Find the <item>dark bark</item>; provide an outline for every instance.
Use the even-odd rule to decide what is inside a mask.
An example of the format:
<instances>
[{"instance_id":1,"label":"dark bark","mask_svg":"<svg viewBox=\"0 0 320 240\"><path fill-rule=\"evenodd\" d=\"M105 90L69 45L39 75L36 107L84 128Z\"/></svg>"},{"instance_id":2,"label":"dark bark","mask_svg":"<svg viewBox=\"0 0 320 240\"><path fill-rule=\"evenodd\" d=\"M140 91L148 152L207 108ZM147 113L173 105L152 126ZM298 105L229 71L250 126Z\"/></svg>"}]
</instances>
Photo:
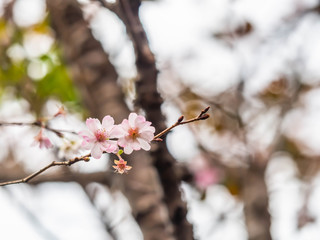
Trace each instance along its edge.
<instances>
[{"instance_id":1,"label":"dark bark","mask_svg":"<svg viewBox=\"0 0 320 240\"><path fill-rule=\"evenodd\" d=\"M243 177L242 182L243 187L242 192L242 197L244 205L244 211L246 222L249 240L271 240L270 227L271 223L270 214L268 210L269 206L269 201L266 183L264 178L265 174L265 166L262 166L256 163L251 163L244 176Z\"/></svg>"},{"instance_id":2,"label":"dark bark","mask_svg":"<svg viewBox=\"0 0 320 240\"><path fill-rule=\"evenodd\" d=\"M117 84L117 74L114 68L109 61L107 55L103 50L101 45L93 36L86 21L84 21L79 5L76 0L48 0L47 3L51 17L52 25L63 48L63 53L71 70L72 77L79 88L80 88L84 98L84 103L88 106L91 116L101 118L108 114L114 117L118 123L124 118L128 117L129 111L125 103L121 89ZM168 215L168 211L165 205L162 201L163 193L157 174L152 165L151 157L148 152L140 151L125 157L133 167L129 174L124 176L114 175L113 182L114 187L121 188L128 199L131 205L133 213L144 234L144 239L173 239L173 229Z\"/></svg>"},{"instance_id":3,"label":"dark bark","mask_svg":"<svg viewBox=\"0 0 320 240\"><path fill-rule=\"evenodd\" d=\"M161 110L161 105L163 101L157 89L157 70L154 56L150 49L146 34L140 21L139 16L139 7L141 3L139 0L127 1L129 0L118 0L116 11L115 11L125 24L128 34L132 40L136 56L136 64L138 72L138 78L136 88L137 94L136 105L141 107L146 113L147 119L152 122L156 129L160 131L166 128ZM159 144L152 152L152 156L154 160L154 165L158 171L164 192L165 192L164 201L168 207L171 221L174 225L174 229L176 238L183 240L193 239L193 234L192 225L186 220L187 210L186 203L181 199L180 180L175 170L176 161L169 152L165 144Z\"/></svg>"}]
</instances>

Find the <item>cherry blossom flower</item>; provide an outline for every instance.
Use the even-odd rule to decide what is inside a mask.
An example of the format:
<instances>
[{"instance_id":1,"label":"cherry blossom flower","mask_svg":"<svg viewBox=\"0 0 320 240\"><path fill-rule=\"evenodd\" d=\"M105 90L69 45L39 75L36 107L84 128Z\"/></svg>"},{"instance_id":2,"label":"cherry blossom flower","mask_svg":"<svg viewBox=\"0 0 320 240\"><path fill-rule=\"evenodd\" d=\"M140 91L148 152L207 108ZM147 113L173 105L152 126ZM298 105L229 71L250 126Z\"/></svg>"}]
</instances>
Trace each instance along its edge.
<instances>
[{"instance_id":1,"label":"cherry blossom flower","mask_svg":"<svg viewBox=\"0 0 320 240\"><path fill-rule=\"evenodd\" d=\"M69 140L64 140L60 147L59 146L59 150L58 154L59 158L63 158L64 157L67 159L75 158L78 155L81 148L82 140L80 142L80 139L71 139L73 140L67 139Z\"/></svg>"},{"instance_id":2,"label":"cherry blossom flower","mask_svg":"<svg viewBox=\"0 0 320 240\"><path fill-rule=\"evenodd\" d=\"M53 117L64 116L64 118L67 114L67 112L65 108L63 107L65 106L60 106L58 110L54 115Z\"/></svg>"},{"instance_id":3,"label":"cherry blossom flower","mask_svg":"<svg viewBox=\"0 0 320 240\"><path fill-rule=\"evenodd\" d=\"M203 190L207 189L210 186L219 182L221 178L221 174L218 169L210 165L208 160L206 156L204 154L200 154L194 158L193 159L190 165L190 169L192 173L193 172L194 176L194 180L197 187Z\"/></svg>"},{"instance_id":4,"label":"cherry blossom flower","mask_svg":"<svg viewBox=\"0 0 320 240\"><path fill-rule=\"evenodd\" d=\"M40 149L41 148L45 147L46 148L51 148L53 146L49 138L44 135L43 132L43 128L41 128L39 133L34 137L35 141L33 142L32 146L34 146L38 144L39 144Z\"/></svg>"},{"instance_id":5,"label":"cherry blossom flower","mask_svg":"<svg viewBox=\"0 0 320 240\"><path fill-rule=\"evenodd\" d=\"M219 180L219 175L217 170L213 168L209 168L207 169L202 169L196 172L194 178L195 176L195 182L197 186L201 189L206 189L210 186L218 182Z\"/></svg>"},{"instance_id":6,"label":"cherry blossom flower","mask_svg":"<svg viewBox=\"0 0 320 240\"><path fill-rule=\"evenodd\" d=\"M114 119L109 115L104 117L101 124L99 120L95 118L89 118L85 121L88 128L87 130L83 130L78 134L83 138L82 147L91 151L92 158L99 159L104 151L110 153L114 153L118 151L117 141L108 139L113 138L117 138L120 134L114 124Z\"/></svg>"},{"instance_id":7,"label":"cherry blossom flower","mask_svg":"<svg viewBox=\"0 0 320 240\"><path fill-rule=\"evenodd\" d=\"M127 165L127 161L124 161L119 155L120 159L118 160L114 160L115 165L111 166L115 169L115 172L118 172L120 174L127 173L131 168L132 170L132 166Z\"/></svg>"},{"instance_id":8,"label":"cherry blossom flower","mask_svg":"<svg viewBox=\"0 0 320 240\"><path fill-rule=\"evenodd\" d=\"M150 150L150 143L154 137L155 128L151 126L151 122L147 121L144 117L135 113L130 113L129 118L123 120L120 126L122 128L123 134L118 140L119 146L123 147L126 154L131 154L133 150L140 150L141 148L147 151Z\"/></svg>"}]
</instances>

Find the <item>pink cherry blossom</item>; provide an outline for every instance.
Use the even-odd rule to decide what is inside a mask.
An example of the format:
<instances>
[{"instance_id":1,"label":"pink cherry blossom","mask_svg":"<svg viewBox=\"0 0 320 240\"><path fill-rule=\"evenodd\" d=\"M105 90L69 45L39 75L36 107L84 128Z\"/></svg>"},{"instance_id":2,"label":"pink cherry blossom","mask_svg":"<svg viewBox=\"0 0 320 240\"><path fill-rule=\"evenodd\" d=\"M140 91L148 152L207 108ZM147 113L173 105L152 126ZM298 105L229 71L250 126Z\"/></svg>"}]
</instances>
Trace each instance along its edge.
<instances>
[{"instance_id":1,"label":"pink cherry blossom","mask_svg":"<svg viewBox=\"0 0 320 240\"><path fill-rule=\"evenodd\" d=\"M221 178L221 174L218 169L214 167L209 164L209 161L207 156L203 154L200 154L194 158L190 164L190 168L191 172L193 172L194 176L194 180L197 187L203 190L207 189L210 186L219 182Z\"/></svg>"},{"instance_id":2,"label":"pink cherry blossom","mask_svg":"<svg viewBox=\"0 0 320 240\"><path fill-rule=\"evenodd\" d=\"M53 146L49 138L44 135L43 132L43 128L41 128L39 133L34 137L35 141L33 142L32 146L34 146L38 144L39 144L40 149L41 148L45 147L46 148L51 148Z\"/></svg>"},{"instance_id":3,"label":"pink cherry blossom","mask_svg":"<svg viewBox=\"0 0 320 240\"><path fill-rule=\"evenodd\" d=\"M83 130L78 134L83 137L82 147L91 151L92 158L99 159L104 151L110 153L114 153L118 151L117 141L113 140L108 140L111 138L115 138L119 136L118 128L115 128L114 120L110 115L104 117L101 124L99 120L95 118L89 118L85 121L88 128L87 130Z\"/></svg>"},{"instance_id":4,"label":"pink cherry blossom","mask_svg":"<svg viewBox=\"0 0 320 240\"><path fill-rule=\"evenodd\" d=\"M151 122L147 121L144 117L135 113L130 113L129 118L123 120L121 124L119 125L123 131L123 135L118 139L119 146L123 147L126 154L130 154L134 150L140 150L141 148L147 151L150 150L150 143L154 137L155 128L151 126Z\"/></svg>"},{"instance_id":5,"label":"pink cherry blossom","mask_svg":"<svg viewBox=\"0 0 320 240\"><path fill-rule=\"evenodd\" d=\"M202 169L195 172L195 182L197 186L201 189L207 189L209 186L214 184L218 182L219 180L219 175L217 170L213 168L210 168L206 169Z\"/></svg>"},{"instance_id":6,"label":"pink cherry blossom","mask_svg":"<svg viewBox=\"0 0 320 240\"><path fill-rule=\"evenodd\" d=\"M132 166L127 165L127 161L124 161L119 155L119 162L118 160L114 160L114 164L116 164L112 166L115 170L115 172L117 172L121 174L126 173L133 168L132 167Z\"/></svg>"}]
</instances>

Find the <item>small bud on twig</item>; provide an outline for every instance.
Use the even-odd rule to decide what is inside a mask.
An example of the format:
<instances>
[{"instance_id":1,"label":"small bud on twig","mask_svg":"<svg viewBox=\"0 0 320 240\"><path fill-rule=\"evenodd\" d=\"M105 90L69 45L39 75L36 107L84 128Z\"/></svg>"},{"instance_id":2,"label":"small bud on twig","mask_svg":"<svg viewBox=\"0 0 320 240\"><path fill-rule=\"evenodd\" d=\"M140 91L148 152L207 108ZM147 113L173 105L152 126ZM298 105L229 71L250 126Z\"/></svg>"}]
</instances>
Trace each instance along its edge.
<instances>
[{"instance_id":1,"label":"small bud on twig","mask_svg":"<svg viewBox=\"0 0 320 240\"><path fill-rule=\"evenodd\" d=\"M209 114L205 114L199 117L200 120L204 120L210 117L210 115Z\"/></svg>"},{"instance_id":2,"label":"small bud on twig","mask_svg":"<svg viewBox=\"0 0 320 240\"><path fill-rule=\"evenodd\" d=\"M182 117L181 115L177 121L179 123L183 121L184 117L182 114Z\"/></svg>"},{"instance_id":3,"label":"small bud on twig","mask_svg":"<svg viewBox=\"0 0 320 240\"><path fill-rule=\"evenodd\" d=\"M202 113L203 114L207 112L208 112L208 111L210 108L210 106L209 106L203 110Z\"/></svg>"},{"instance_id":4,"label":"small bud on twig","mask_svg":"<svg viewBox=\"0 0 320 240\"><path fill-rule=\"evenodd\" d=\"M155 141L162 142L164 140L160 138L156 138L156 139L153 140Z\"/></svg>"},{"instance_id":5,"label":"small bud on twig","mask_svg":"<svg viewBox=\"0 0 320 240\"><path fill-rule=\"evenodd\" d=\"M208 112L209 108L210 110L210 106L208 106L208 107L201 111L201 112L198 117L200 119L202 119L202 115L203 117L205 113ZM203 119L209 118L207 117Z\"/></svg>"}]
</instances>

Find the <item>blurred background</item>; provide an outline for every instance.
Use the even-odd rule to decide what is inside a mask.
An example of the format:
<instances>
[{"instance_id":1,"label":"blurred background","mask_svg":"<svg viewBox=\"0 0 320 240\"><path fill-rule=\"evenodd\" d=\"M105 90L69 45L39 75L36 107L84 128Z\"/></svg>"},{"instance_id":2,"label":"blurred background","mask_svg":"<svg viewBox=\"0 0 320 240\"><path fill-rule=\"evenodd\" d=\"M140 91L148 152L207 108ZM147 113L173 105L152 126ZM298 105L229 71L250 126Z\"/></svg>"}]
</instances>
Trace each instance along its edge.
<instances>
[{"instance_id":1,"label":"blurred background","mask_svg":"<svg viewBox=\"0 0 320 240\"><path fill-rule=\"evenodd\" d=\"M133 168L127 175L115 174L111 167L114 156L105 155L99 160L93 159L66 167L52 168L26 184L11 185L0 188L0 239L99 239L220 240L317 240L320 235L320 174L320 2L316 0L144 0L0 0L0 182L23 178L55 160L62 161L88 153L80 149L81 139L75 134L67 131L62 138L49 131L44 131L55 146L50 149L41 149L33 144L40 127L27 125L17 126L4 124L13 122L30 123L47 117L51 128L77 132L86 127L84 122L87 117L102 118L109 113L118 124L133 111L144 115L160 131L176 122L182 114L187 119L196 116L209 105L209 119L176 128L165 137L163 142L153 143L150 152L139 151L124 157ZM62 107L67 110L65 115L53 117Z\"/></svg>"}]
</instances>

